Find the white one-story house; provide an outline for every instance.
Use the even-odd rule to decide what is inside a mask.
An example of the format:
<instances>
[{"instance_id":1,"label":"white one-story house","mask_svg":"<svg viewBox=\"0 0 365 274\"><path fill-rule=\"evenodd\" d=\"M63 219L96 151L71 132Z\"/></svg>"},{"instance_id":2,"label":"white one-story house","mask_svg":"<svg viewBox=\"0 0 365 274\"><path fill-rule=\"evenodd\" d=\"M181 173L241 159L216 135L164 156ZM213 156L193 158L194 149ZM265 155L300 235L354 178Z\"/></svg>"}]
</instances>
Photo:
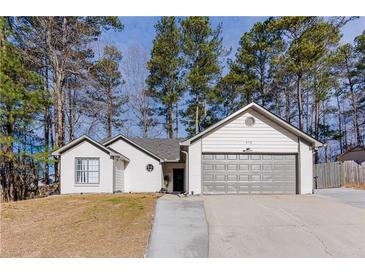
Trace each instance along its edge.
<instances>
[{"instance_id":1,"label":"white one-story house","mask_svg":"<svg viewBox=\"0 0 365 274\"><path fill-rule=\"evenodd\" d=\"M166 139L127 138L121 134L99 143L87 136L82 136L54 152L53 156L60 157L61 185L61 194L76 193L150 192L156 192L164 188L171 192L186 192L196 194L233 194L237 193L256 194L303 194L312 193L313 185L313 153L322 143L296 128L264 108L253 102L191 138L186 140Z\"/></svg>"}]
</instances>

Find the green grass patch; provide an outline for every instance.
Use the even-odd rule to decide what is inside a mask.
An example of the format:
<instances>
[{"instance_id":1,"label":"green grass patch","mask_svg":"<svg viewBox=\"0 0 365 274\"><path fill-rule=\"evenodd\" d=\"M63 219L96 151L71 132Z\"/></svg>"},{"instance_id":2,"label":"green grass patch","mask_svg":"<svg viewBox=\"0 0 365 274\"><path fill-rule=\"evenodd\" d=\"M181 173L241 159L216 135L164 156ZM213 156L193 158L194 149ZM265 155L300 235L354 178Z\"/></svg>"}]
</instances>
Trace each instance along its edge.
<instances>
[{"instance_id":1,"label":"green grass patch","mask_svg":"<svg viewBox=\"0 0 365 274\"><path fill-rule=\"evenodd\" d=\"M139 199L127 197L114 197L103 200L106 202L114 204L121 204L127 208L128 209L134 209L143 210L144 208L144 206L142 200L144 199Z\"/></svg>"},{"instance_id":2,"label":"green grass patch","mask_svg":"<svg viewBox=\"0 0 365 274\"><path fill-rule=\"evenodd\" d=\"M135 209L142 210L144 209L144 205L140 202L136 201L131 201L131 202L127 204L127 209Z\"/></svg>"},{"instance_id":3,"label":"green grass patch","mask_svg":"<svg viewBox=\"0 0 365 274\"><path fill-rule=\"evenodd\" d=\"M123 203L127 202L127 198L123 197L113 197L111 198L106 199L103 201L109 202L115 204Z\"/></svg>"}]
</instances>

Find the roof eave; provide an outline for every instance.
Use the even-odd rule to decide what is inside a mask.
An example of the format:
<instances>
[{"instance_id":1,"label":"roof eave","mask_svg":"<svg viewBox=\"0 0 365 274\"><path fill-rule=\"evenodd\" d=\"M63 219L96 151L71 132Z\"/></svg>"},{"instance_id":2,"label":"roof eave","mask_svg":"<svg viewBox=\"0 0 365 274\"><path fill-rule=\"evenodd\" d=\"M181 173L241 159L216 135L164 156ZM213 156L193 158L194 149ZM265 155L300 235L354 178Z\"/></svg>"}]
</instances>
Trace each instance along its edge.
<instances>
[{"instance_id":1,"label":"roof eave","mask_svg":"<svg viewBox=\"0 0 365 274\"><path fill-rule=\"evenodd\" d=\"M113 157L118 157L122 159L123 161L130 162L130 159L118 153L110 153L110 156Z\"/></svg>"},{"instance_id":2,"label":"roof eave","mask_svg":"<svg viewBox=\"0 0 365 274\"><path fill-rule=\"evenodd\" d=\"M168 160L170 159L165 159L161 162L168 163L176 163L180 161L180 159Z\"/></svg>"},{"instance_id":3,"label":"roof eave","mask_svg":"<svg viewBox=\"0 0 365 274\"><path fill-rule=\"evenodd\" d=\"M88 141L90 142L108 154L112 157L116 157L116 156L121 158L125 161L129 162L130 160L122 154L111 151L110 149L99 143L86 135L83 135L78 138L74 140L66 145L60 148L52 153L52 156L58 157L69 149L75 146L84 141Z\"/></svg>"},{"instance_id":4,"label":"roof eave","mask_svg":"<svg viewBox=\"0 0 365 274\"><path fill-rule=\"evenodd\" d=\"M56 151L52 152L53 157L54 156L60 156L61 154L79 143L80 143L84 140L88 140L93 143L97 143L95 141L90 138L86 135L82 135L82 136L59 148Z\"/></svg>"},{"instance_id":5,"label":"roof eave","mask_svg":"<svg viewBox=\"0 0 365 274\"><path fill-rule=\"evenodd\" d=\"M312 147L316 148L320 147L324 145L323 143L315 139L304 132L298 129L294 126L285 121L256 103L252 102L241 109L235 112L223 119L219 122L196 135L180 143L180 145L184 146L188 146L195 140L200 138L221 125L225 123L244 112L249 109L252 108L257 111L270 115L270 118L276 120L280 125L288 130L288 131L295 132L296 135L301 137L312 145Z\"/></svg>"},{"instance_id":6,"label":"roof eave","mask_svg":"<svg viewBox=\"0 0 365 274\"><path fill-rule=\"evenodd\" d=\"M150 151L137 144L131 140L124 136L120 134L118 134L118 135L111 139L103 143L104 146L107 146L114 142L120 138L123 139L128 142L132 145L140 149L151 156L157 159L161 162L164 162L164 159L161 158Z\"/></svg>"}]
</instances>

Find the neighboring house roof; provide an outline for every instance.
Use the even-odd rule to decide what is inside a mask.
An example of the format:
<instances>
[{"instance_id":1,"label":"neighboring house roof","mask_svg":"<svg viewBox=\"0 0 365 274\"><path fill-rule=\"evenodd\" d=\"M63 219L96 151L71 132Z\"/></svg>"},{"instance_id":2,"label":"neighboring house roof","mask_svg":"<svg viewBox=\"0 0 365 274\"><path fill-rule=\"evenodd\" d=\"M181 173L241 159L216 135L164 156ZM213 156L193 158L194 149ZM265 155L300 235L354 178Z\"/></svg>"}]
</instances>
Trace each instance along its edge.
<instances>
[{"instance_id":1,"label":"neighboring house roof","mask_svg":"<svg viewBox=\"0 0 365 274\"><path fill-rule=\"evenodd\" d=\"M154 139L150 138L128 138L120 134L114 137L110 138L103 141L103 146L108 146L118 140L121 139L130 144L143 151L153 157L163 162L166 161L178 161L180 157L180 139L166 139L158 138Z\"/></svg>"},{"instance_id":2,"label":"neighboring house roof","mask_svg":"<svg viewBox=\"0 0 365 274\"><path fill-rule=\"evenodd\" d=\"M86 135L82 135L82 136L65 145L52 153L53 156L59 156L63 153L81 143L85 141L88 142L103 151L111 156L115 156L119 157L123 160L129 162L130 160L125 156L116 151L101 144Z\"/></svg>"},{"instance_id":3,"label":"neighboring house roof","mask_svg":"<svg viewBox=\"0 0 365 274\"><path fill-rule=\"evenodd\" d=\"M294 126L290 124L278 116L269 111L263 107L255 103L250 103L244 107L228 116L222 120L209 127L203 131L192 137L182 142L181 141L181 145L190 145L190 143L206 134L224 124L230 121L247 110L252 109L265 116L269 118L276 123L295 135L300 137L310 143L315 147L319 147L323 145L322 143Z\"/></svg>"},{"instance_id":4,"label":"neighboring house roof","mask_svg":"<svg viewBox=\"0 0 365 274\"><path fill-rule=\"evenodd\" d=\"M180 139L166 139L158 138L154 139L148 138L131 138L130 140L142 147L150 151L154 154L163 159L166 161L178 161L180 157Z\"/></svg>"},{"instance_id":5,"label":"neighboring house roof","mask_svg":"<svg viewBox=\"0 0 365 274\"><path fill-rule=\"evenodd\" d=\"M363 146L358 145L358 146L352 148L348 150L342 154L338 156L337 155L337 160L342 161L352 161L350 160L357 162L358 164L362 164L360 163L365 162L365 147Z\"/></svg>"}]
</instances>

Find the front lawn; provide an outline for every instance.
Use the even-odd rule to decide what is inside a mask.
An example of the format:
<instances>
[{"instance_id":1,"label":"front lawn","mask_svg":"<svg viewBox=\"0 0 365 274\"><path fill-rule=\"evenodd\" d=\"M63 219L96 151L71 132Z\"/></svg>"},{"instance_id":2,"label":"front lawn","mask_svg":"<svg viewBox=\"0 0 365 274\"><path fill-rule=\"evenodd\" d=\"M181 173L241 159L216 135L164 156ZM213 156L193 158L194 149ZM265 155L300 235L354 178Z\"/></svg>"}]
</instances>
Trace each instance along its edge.
<instances>
[{"instance_id":1,"label":"front lawn","mask_svg":"<svg viewBox=\"0 0 365 274\"><path fill-rule=\"evenodd\" d=\"M93 195L62 195L30 200L1 204L0 249L0 257L143 257L149 238L157 195L151 194L97 194Z\"/></svg>"}]
</instances>

